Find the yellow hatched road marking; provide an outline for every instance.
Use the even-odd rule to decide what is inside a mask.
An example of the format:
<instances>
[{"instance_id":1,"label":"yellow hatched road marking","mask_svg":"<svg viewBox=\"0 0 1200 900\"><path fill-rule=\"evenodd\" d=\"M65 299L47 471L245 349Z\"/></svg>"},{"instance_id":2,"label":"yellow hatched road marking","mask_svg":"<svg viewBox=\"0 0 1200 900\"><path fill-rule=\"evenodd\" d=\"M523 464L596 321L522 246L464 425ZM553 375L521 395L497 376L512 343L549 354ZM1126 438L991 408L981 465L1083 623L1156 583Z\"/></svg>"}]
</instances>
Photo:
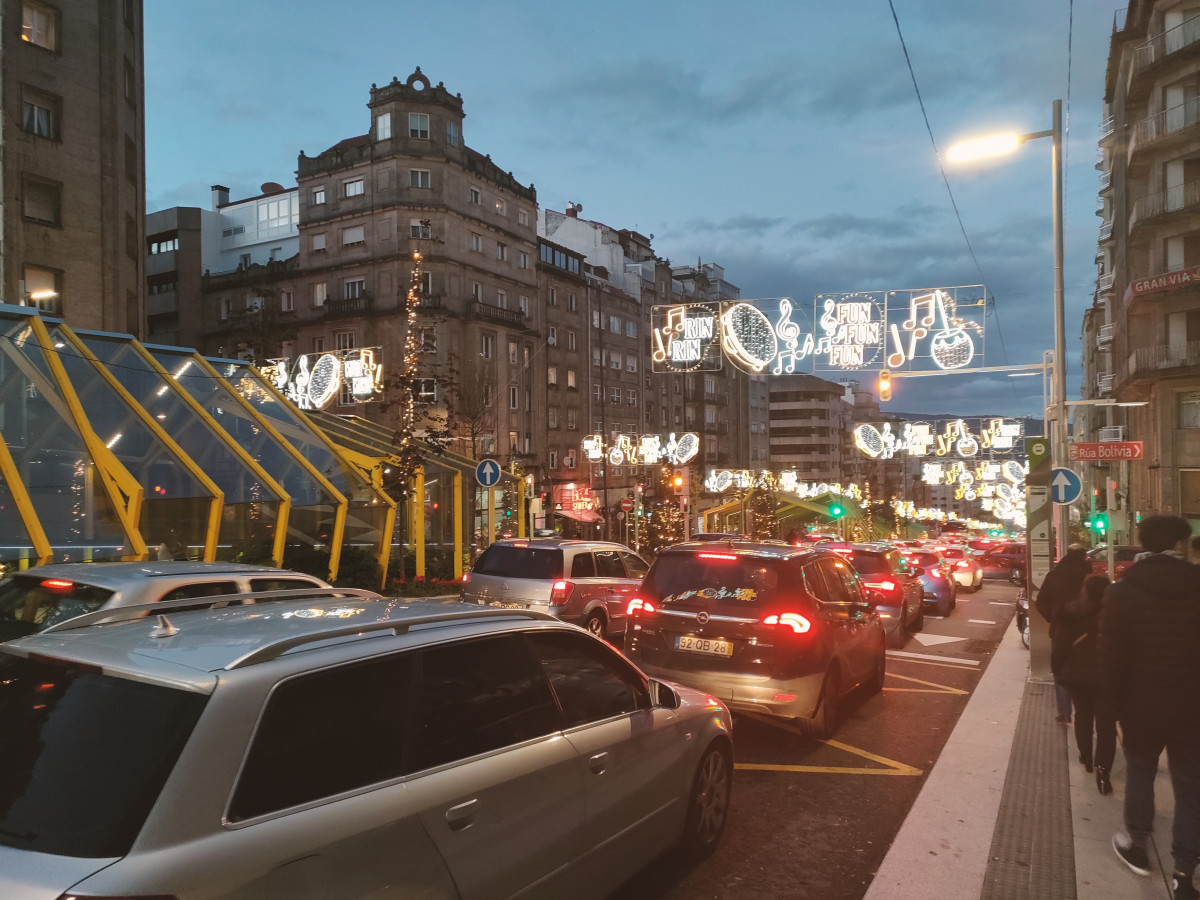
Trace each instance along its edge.
<instances>
[{"instance_id":1,"label":"yellow hatched road marking","mask_svg":"<svg viewBox=\"0 0 1200 900\"><path fill-rule=\"evenodd\" d=\"M907 658L895 657L888 655L888 662L889 666L893 662L898 662L913 663L917 664L968 670L977 672L981 670L976 667L924 660Z\"/></svg>"},{"instance_id":2,"label":"yellow hatched road marking","mask_svg":"<svg viewBox=\"0 0 1200 900\"><path fill-rule=\"evenodd\" d=\"M923 774L921 770L829 738L821 742L829 746L880 764L887 768L873 768L774 764L736 763L734 769L764 771L869 775L918 776ZM741 713L740 715L789 731L803 735L802 731L788 724L750 713Z\"/></svg>"},{"instance_id":3,"label":"yellow hatched road marking","mask_svg":"<svg viewBox=\"0 0 1200 900\"><path fill-rule=\"evenodd\" d=\"M891 672L885 673L890 677L912 682L926 686L926 688L906 688L884 687L884 691L941 693L963 695L967 695L968 691L955 688Z\"/></svg>"}]
</instances>

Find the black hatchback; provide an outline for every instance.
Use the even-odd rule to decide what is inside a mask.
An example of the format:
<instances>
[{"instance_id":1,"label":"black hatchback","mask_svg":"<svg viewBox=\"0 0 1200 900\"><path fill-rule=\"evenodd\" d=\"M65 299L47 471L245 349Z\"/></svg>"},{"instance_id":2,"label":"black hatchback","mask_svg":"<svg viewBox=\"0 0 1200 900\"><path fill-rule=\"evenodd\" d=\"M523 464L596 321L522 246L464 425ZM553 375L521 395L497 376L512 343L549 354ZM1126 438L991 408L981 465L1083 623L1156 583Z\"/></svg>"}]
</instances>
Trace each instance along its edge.
<instances>
[{"instance_id":1,"label":"black hatchback","mask_svg":"<svg viewBox=\"0 0 1200 900\"><path fill-rule=\"evenodd\" d=\"M735 711L754 712L793 719L811 735L827 738L834 730L842 697L859 684L874 692L882 688L885 671L886 639L875 605L884 598L865 588L851 565L834 551L778 544L730 541L685 543L660 550L637 595L629 602L630 629L627 636L626 654L648 673L711 693Z\"/></svg>"}]
</instances>

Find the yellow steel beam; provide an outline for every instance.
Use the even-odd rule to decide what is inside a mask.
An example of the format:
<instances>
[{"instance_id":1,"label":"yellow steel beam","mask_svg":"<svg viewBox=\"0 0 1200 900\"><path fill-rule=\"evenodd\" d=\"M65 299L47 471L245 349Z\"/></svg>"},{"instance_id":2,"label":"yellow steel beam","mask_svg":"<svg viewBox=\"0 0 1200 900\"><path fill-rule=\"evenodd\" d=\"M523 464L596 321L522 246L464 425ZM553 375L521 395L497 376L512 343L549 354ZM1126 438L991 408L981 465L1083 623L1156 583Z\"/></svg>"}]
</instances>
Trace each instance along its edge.
<instances>
[{"instance_id":1,"label":"yellow steel beam","mask_svg":"<svg viewBox=\"0 0 1200 900\"><path fill-rule=\"evenodd\" d=\"M47 564L53 560L53 552L30 497L6 442L0 433L0 474L4 477L33 546L36 557L35 565Z\"/></svg>"},{"instance_id":2,"label":"yellow steel beam","mask_svg":"<svg viewBox=\"0 0 1200 900\"><path fill-rule=\"evenodd\" d=\"M455 470L452 475L453 487L454 525L454 573L456 581L461 582L463 574L463 563L464 531L467 526L463 512L463 475L461 471Z\"/></svg>"},{"instance_id":3,"label":"yellow steel beam","mask_svg":"<svg viewBox=\"0 0 1200 900\"><path fill-rule=\"evenodd\" d=\"M425 579L425 543L426 539L425 528L424 494L425 486L425 474L423 466L419 466L415 469L413 481L412 505L414 520L414 527L413 532L415 548L415 574L418 579Z\"/></svg>"}]
</instances>

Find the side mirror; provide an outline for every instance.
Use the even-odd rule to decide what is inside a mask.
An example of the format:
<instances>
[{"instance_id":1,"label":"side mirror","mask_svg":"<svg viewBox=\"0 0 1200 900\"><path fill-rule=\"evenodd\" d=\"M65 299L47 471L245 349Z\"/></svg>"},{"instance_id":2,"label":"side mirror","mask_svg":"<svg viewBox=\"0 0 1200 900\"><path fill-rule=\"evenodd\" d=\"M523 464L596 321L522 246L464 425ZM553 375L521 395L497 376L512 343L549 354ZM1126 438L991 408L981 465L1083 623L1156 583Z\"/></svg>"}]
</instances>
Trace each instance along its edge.
<instances>
[{"instance_id":1,"label":"side mirror","mask_svg":"<svg viewBox=\"0 0 1200 900\"><path fill-rule=\"evenodd\" d=\"M674 689L665 683L651 678L650 683L650 690L652 701L655 707L669 709L678 709L681 704L681 698Z\"/></svg>"},{"instance_id":2,"label":"side mirror","mask_svg":"<svg viewBox=\"0 0 1200 900\"><path fill-rule=\"evenodd\" d=\"M874 589L867 589L865 592L865 598L868 605L872 607L885 603L886 599L882 592Z\"/></svg>"}]
</instances>

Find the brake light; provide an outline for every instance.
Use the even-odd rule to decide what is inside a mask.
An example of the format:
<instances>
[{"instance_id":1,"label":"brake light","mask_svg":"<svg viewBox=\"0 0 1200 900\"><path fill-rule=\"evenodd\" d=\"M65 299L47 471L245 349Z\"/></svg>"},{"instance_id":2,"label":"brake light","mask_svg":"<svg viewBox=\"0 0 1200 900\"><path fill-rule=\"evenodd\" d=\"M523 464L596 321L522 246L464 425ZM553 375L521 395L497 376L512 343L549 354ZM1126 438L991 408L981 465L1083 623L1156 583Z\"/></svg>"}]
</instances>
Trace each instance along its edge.
<instances>
[{"instance_id":1,"label":"brake light","mask_svg":"<svg viewBox=\"0 0 1200 900\"><path fill-rule=\"evenodd\" d=\"M470 579L470 572L464 572L462 579L462 584L467 584Z\"/></svg>"},{"instance_id":2,"label":"brake light","mask_svg":"<svg viewBox=\"0 0 1200 900\"><path fill-rule=\"evenodd\" d=\"M863 583L868 587L879 589L885 591L893 591L897 589L897 585L894 581L887 580L875 582L867 581Z\"/></svg>"},{"instance_id":3,"label":"brake light","mask_svg":"<svg viewBox=\"0 0 1200 900\"><path fill-rule=\"evenodd\" d=\"M955 564L957 568L968 568L970 564L968 560L960 560Z\"/></svg>"},{"instance_id":4,"label":"brake light","mask_svg":"<svg viewBox=\"0 0 1200 900\"><path fill-rule=\"evenodd\" d=\"M767 616L762 620L762 624L769 625L776 625L789 627L796 633L807 633L811 628L811 622L806 618L798 613L783 613Z\"/></svg>"},{"instance_id":5,"label":"brake light","mask_svg":"<svg viewBox=\"0 0 1200 900\"><path fill-rule=\"evenodd\" d=\"M515 542L511 545L514 547L523 548L527 548L530 544L526 541L524 542Z\"/></svg>"},{"instance_id":6,"label":"brake light","mask_svg":"<svg viewBox=\"0 0 1200 900\"><path fill-rule=\"evenodd\" d=\"M68 590L74 587L74 583L68 580L56 579L44 579L40 582L40 586L52 590Z\"/></svg>"},{"instance_id":7,"label":"brake light","mask_svg":"<svg viewBox=\"0 0 1200 900\"><path fill-rule=\"evenodd\" d=\"M625 613L630 616L637 614L652 614L656 612L656 608L652 602L634 596L629 602Z\"/></svg>"},{"instance_id":8,"label":"brake light","mask_svg":"<svg viewBox=\"0 0 1200 900\"><path fill-rule=\"evenodd\" d=\"M733 554L707 553L699 553L698 557L702 559L716 559L730 561L735 561L738 557Z\"/></svg>"},{"instance_id":9,"label":"brake light","mask_svg":"<svg viewBox=\"0 0 1200 900\"><path fill-rule=\"evenodd\" d=\"M551 594L550 603L553 606L563 606L568 602L574 587L573 583L561 580L554 583Z\"/></svg>"}]
</instances>

